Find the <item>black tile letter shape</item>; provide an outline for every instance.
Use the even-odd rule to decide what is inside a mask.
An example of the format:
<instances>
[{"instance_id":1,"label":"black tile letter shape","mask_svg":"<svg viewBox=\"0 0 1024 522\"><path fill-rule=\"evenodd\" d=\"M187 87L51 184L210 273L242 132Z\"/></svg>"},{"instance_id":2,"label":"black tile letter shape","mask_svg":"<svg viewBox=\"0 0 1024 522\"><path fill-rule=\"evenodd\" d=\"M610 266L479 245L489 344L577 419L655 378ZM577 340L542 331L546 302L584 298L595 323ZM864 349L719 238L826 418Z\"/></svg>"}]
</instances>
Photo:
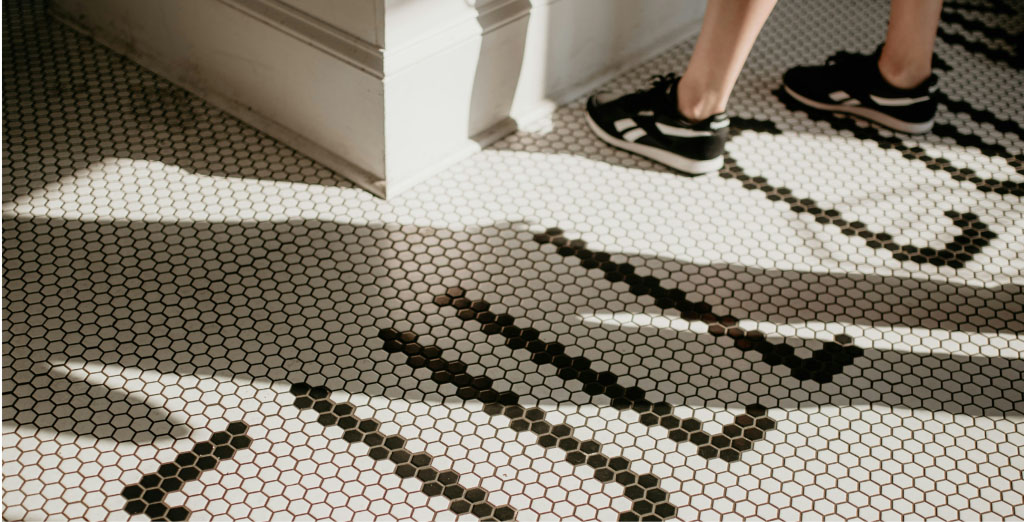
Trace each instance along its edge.
<instances>
[{"instance_id":1,"label":"black tile letter shape","mask_svg":"<svg viewBox=\"0 0 1024 522\"><path fill-rule=\"evenodd\" d=\"M323 386L312 387L304 382L291 385L291 393L296 397L293 405L300 409L312 409L320 414L316 421L325 426L338 426L344 430L342 438L350 443L362 442L370 447L368 455L375 460L389 460L396 465L395 474L402 478L415 477L423 483L421 491L428 496L444 496L450 500L449 509L457 514L471 513L480 519L486 521L515 519L516 511L510 506L495 506L487 500L488 492L480 487L467 488L458 484L460 476L458 472L451 470L440 471L432 466L433 457L424 452L413 453L405 449L407 440L399 435L385 435L379 431L380 423L373 419L361 419L354 414L355 406L347 402L335 402L329 398L329 391Z\"/></svg>"},{"instance_id":2,"label":"black tile letter shape","mask_svg":"<svg viewBox=\"0 0 1024 522\"><path fill-rule=\"evenodd\" d=\"M805 112L811 120L827 122L834 130L851 132L857 139L875 142L880 148L898 150L907 160L920 160L930 170L947 172L954 180L970 182L981 192L992 192L1002 195L1024 196L1024 183L981 177L970 167L955 167L950 160L942 157L932 158L921 147L908 147L899 136L885 136L876 127L859 125L855 119L839 116L833 113L807 107L797 102L783 90L773 91L789 110ZM1010 153L1002 144L986 142L976 135L962 133L953 125L936 123L931 132L937 136L952 138L960 147L977 147L984 155L1001 157L1007 160L1008 165L1020 172L1024 163L1024 155ZM1018 123L998 118L991 112L975 108L962 100L954 100L938 90L934 95L936 100L952 112L965 113L978 123L990 123L999 131L1021 134L1022 130ZM952 242L964 245L963 254L955 257L964 262L996 236L982 223L978 222L976 216L964 214L965 222L957 223L962 229L969 226L977 232L966 231ZM782 134L771 121L739 120L739 125L734 125L733 132L747 129L774 134ZM963 265L948 261L949 266L958 268ZM969 236L970 241L963 240L964 236ZM955 215L946 214L955 220Z\"/></svg>"},{"instance_id":3,"label":"black tile letter shape","mask_svg":"<svg viewBox=\"0 0 1024 522\"><path fill-rule=\"evenodd\" d=\"M651 474L638 474L630 470L631 462L624 457L607 457L601 453L602 443L592 439L582 441L575 437L573 427L566 424L553 425L545 420L545 411L537 407L526 408L520 405L519 395L512 391L498 392L492 388L493 381L485 376L473 377L467 373L467 364L457 360L447 360L442 357L444 350L436 346L423 346L417 342L418 336L413 332L400 332L394 329L384 329L378 336L385 341L384 349L390 353L400 353L406 355L406 364L413 368L428 368L431 372L431 379L438 384L453 383L457 388L457 395L464 400L479 400L484 403L484 411L491 416L504 416L510 420L509 428L519 432L530 431L538 435L536 443L545 448L559 447L566 452L564 460L575 466L586 465L594 469L594 479L605 483L616 482L625 487L624 494L633 501L631 510L619 514L619 520L661 520L675 516L677 508L668 501L668 493L659 487L660 479ZM670 409L665 405L658 405L653 412L660 416L670 416ZM756 419L754 423L774 427L774 422L765 415ZM687 434L703 433L706 441L707 434L701 431L698 421Z\"/></svg>"},{"instance_id":4,"label":"black tile letter shape","mask_svg":"<svg viewBox=\"0 0 1024 522\"><path fill-rule=\"evenodd\" d=\"M953 45L959 45L968 51L982 54L994 62L1003 62L1015 68L1020 69L1024 68L1024 38L1003 28L990 25L982 21L965 17L956 11L963 11L981 13L990 13L1004 15L1016 15L1017 11L1005 2L1001 0L990 0L987 5L973 2L948 1L944 3L941 17L943 22L961 25L965 30L980 32L990 39L1002 39L1007 44L1015 48L1015 53L990 47L982 42L969 39L959 34L949 32L940 26L936 35Z\"/></svg>"},{"instance_id":5,"label":"black tile letter shape","mask_svg":"<svg viewBox=\"0 0 1024 522\"><path fill-rule=\"evenodd\" d=\"M144 514L155 521L182 521L187 519L191 513L183 506L170 508L164 501L167 495L182 488L185 482L197 479L203 471L214 469L221 460L231 459L237 450L249 447L253 441L245 433L249 427L243 422L237 421L229 424L227 430L214 433L208 441L197 443L191 451L179 453L173 462L162 464L156 473L144 475L138 484L129 485L121 493L128 501L123 509L132 515Z\"/></svg>"},{"instance_id":6,"label":"black tile letter shape","mask_svg":"<svg viewBox=\"0 0 1024 522\"><path fill-rule=\"evenodd\" d=\"M770 201L782 201L788 204L793 212L812 214L817 223L836 225L844 235L863 237L870 248L889 250L895 260L960 268L996 236L974 213L949 210L943 214L952 220L962 231L941 249L937 250L930 247L918 248L912 245L896 243L890 233L869 231L864 223L857 221L849 222L835 209L823 209L813 200L808 198L798 199L789 188L772 186L765 177L747 175L735 159L726 154L724 167L718 175L725 179L736 179L742 182L745 189L762 191ZM781 90L775 92L790 110L806 112L812 119L828 121L836 130L850 130L858 139L875 141L882 149L894 148L903 152L907 159L921 159L931 170L948 170L954 179L971 181L982 191L1013 192L1012 182L987 181L977 177L970 169L956 169L950 166L948 160L931 158L923 155L923 149L906 147L898 137L884 137L875 128L858 125L852 118L839 117L827 112L803 107ZM771 121L733 119L732 133L737 133L747 129L779 135L780 131ZM1000 184L1008 186L994 186L990 189L980 188Z\"/></svg>"},{"instance_id":7,"label":"black tile letter shape","mask_svg":"<svg viewBox=\"0 0 1024 522\"><path fill-rule=\"evenodd\" d=\"M826 342L807 359L796 355L794 347L785 343L773 344L766 339L763 332L743 329L737 326L738 319L731 316L720 316L712 313L712 307L704 301L688 301L683 290L662 288L660 280L652 276L643 277L636 274L636 267L628 263L615 263L610 260L610 254L588 250L586 242L578 239L570 241L561 229L550 228L543 234L535 235L534 240L542 244L551 243L558 247L557 252L562 256L579 258L584 268L603 270L606 280L613 282L625 281L629 286L629 292L638 296L650 295L655 298L655 304L660 308L678 310L684 319L701 321L709 324L708 332L717 337L727 337L732 339L735 347L743 351L753 351L762 354L764 362L773 366L782 365L790 369L794 378L825 383L829 382L857 357L863 355L863 349L852 344L852 339L844 335L837 335L834 342Z\"/></svg>"},{"instance_id":8,"label":"black tile letter shape","mask_svg":"<svg viewBox=\"0 0 1024 522\"><path fill-rule=\"evenodd\" d=\"M610 398L612 406L618 409L631 409L640 414L640 422L648 426L661 425L667 429L669 438L677 442L689 442L698 446L698 454L708 459L719 458L729 462L738 460L742 451L749 450L755 441L763 439L766 431L775 428L775 421L767 417L765 407L755 404L747 407L747 413L737 416L734 422L723 427L722 434L712 435L702 429L702 422L694 418L681 419L673 414L671 405L664 402L652 403L646 399L646 391L636 386L626 388L618 384L619 376L609 371L598 372L592 369L592 361L583 356L571 357L565 353L565 346L557 342L544 342L539 339L539 331L533 328L519 328L513 325L515 319L509 314L495 314L489 311L490 304L482 300L471 301L465 297L462 288L450 288L445 295L437 296L434 301L438 306L451 306L457 310L457 317L463 320L474 320L481 323L483 332L489 335L499 334L506 338L506 346L531 352L531 361L538 365L549 364L558 369L558 376L565 381L575 380L583 384L583 391L592 396L604 395ZM463 393L464 389L460 388L460 397L467 399L475 397ZM479 397L485 402L491 402L493 397Z\"/></svg>"}]
</instances>

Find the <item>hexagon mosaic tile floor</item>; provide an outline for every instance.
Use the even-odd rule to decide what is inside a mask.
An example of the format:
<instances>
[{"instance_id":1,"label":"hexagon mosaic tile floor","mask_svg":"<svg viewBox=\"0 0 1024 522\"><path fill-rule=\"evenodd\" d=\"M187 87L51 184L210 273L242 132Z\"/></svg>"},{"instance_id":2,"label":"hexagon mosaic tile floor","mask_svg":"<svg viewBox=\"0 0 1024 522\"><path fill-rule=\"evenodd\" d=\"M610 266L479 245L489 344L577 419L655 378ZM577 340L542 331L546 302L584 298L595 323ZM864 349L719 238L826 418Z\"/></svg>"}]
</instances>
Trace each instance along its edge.
<instances>
[{"instance_id":1,"label":"hexagon mosaic tile floor","mask_svg":"<svg viewBox=\"0 0 1024 522\"><path fill-rule=\"evenodd\" d=\"M985 520L1024 518L1024 336L1023 73L1019 70L1024 6L996 1L947 1L937 47L941 106L933 133L911 138L853 120L794 108L778 93L780 74L791 65L820 62L837 50L869 51L883 39L885 3L786 1L774 12L740 80L731 108L735 125L725 169L705 176L685 177L604 145L587 131L579 100L458 164L412 192L385 202L354 187L296 152L48 18L38 3L4 2L3 48L3 520L355 519L360 520L904 519ZM607 89L635 89L653 75L683 68L692 40L612 80Z\"/></svg>"}]
</instances>

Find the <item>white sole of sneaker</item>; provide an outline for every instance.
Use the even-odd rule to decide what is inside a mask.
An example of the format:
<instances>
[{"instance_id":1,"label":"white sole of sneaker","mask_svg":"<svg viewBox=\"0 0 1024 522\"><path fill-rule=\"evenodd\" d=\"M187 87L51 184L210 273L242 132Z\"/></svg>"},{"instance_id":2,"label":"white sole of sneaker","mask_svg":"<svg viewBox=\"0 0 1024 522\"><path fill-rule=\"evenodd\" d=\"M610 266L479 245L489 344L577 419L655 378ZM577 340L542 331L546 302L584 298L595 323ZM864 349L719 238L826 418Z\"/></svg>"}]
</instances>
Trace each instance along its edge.
<instances>
[{"instance_id":1,"label":"white sole of sneaker","mask_svg":"<svg viewBox=\"0 0 1024 522\"><path fill-rule=\"evenodd\" d=\"M903 121L873 109L864 107L829 104L815 101L800 95L784 84L784 89L788 94L801 103L813 108L827 111L847 113L879 124L894 130L911 134L923 134L928 132L933 128L934 120L916 123Z\"/></svg>"},{"instance_id":2,"label":"white sole of sneaker","mask_svg":"<svg viewBox=\"0 0 1024 522\"><path fill-rule=\"evenodd\" d=\"M585 112L586 120L589 126L600 139L620 149L637 154L672 168L688 174L703 174L716 171L722 168L724 164L723 156L707 160L696 160L683 157L655 147L623 140L610 135L595 123L589 114Z\"/></svg>"}]
</instances>

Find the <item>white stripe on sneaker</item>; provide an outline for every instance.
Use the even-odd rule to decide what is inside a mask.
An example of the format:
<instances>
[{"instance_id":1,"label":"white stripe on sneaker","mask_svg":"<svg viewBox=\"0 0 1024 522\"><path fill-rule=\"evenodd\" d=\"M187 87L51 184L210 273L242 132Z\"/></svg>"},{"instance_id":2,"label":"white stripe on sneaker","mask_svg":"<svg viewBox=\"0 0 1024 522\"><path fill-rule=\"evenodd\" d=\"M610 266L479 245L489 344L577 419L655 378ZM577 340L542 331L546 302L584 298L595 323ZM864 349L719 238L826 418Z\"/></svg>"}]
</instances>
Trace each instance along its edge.
<instances>
[{"instance_id":1,"label":"white stripe on sneaker","mask_svg":"<svg viewBox=\"0 0 1024 522\"><path fill-rule=\"evenodd\" d=\"M625 130L630 128L637 127L636 123L633 119L629 118L625 118L615 121L613 125L617 132L621 132Z\"/></svg>"},{"instance_id":2,"label":"white stripe on sneaker","mask_svg":"<svg viewBox=\"0 0 1024 522\"><path fill-rule=\"evenodd\" d=\"M842 102L841 104L845 106L857 106L861 105L859 101L859 100L851 98Z\"/></svg>"},{"instance_id":3,"label":"white stripe on sneaker","mask_svg":"<svg viewBox=\"0 0 1024 522\"><path fill-rule=\"evenodd\" d=\"M722 155L706 160L699 160L688 158L670 151L644 144L625 141L609 134L593 120L589 112L584 115L588 125L600 139L617 147L640 155L686 173L699 174L715 171L723 167L724 160Z\"/></svg>"},{"instance_id":4,"label":"white stripe on sneaker","mask_svg":"<svg viewBox=\"0 0 1024 522\"><path fill-rule=\"evenodd\" d=\"M712 136L715 134L711 131L695 130L694 129L678 127L667 125L657 121L655 124L658 130L663 134L667 136L682 137L697 137Z\"/></svg>"},{"instance_id":5,"label":"white stripe on sneaker","mask_svg":"<svg viewBox=\"0 0 1024 522\"><path fill-rule=\"evenodd\" d=\"M829 98L836 102L840 102L848 99L852 97L844 91L840 90L839 91L835 91L829 94Z\"/></svg>"},{"instance_id":6,"label":"white stripe on sneaker","mask_svg":"<svg viewBox=\"0 0 1024 522\"><path fill-rule=\"evenodd\" d=\"M829 104L813 100L798 93L788 86L784 84L785 91L796 100L804 105L821 110L845 112L877 123L898 131L914 134L923 134L932 129L934 122L934 116L925 121L918 122L904 121L869 107Z\"/></svg>"},{"instance_id":7,"label":"white stripe on sneaker","mask_svg":"<svg viewBox=\"0 0 1024 522\"><path fill-rule=\"evenodd\" d=\"M730 126L730 120L727 118L719 121L712 121L709 125L711 129L715 130Z\"/></svg>"},{"instance_id":8,"label":"white stripe on sneaker","mask_svg":"<svg viewBox=\"0 0 1024 522\"><path fill-rule=\"evenodd\" d=\"M623 134L622 138L628 141L633 142L647 135L646 131L640 128L635 128Z\"/></svg>"},{"instance_id":9,"label":"white stripe on sneaker","mask_svg":"<svg viewBox=\"0 0 1024 522\"><path fill-rule=\"evenodd\" d=\"M881 106L885 106L889 107L896 106L906 106L930 100L930 96L924 96L913 98L886 98L873 95L869 95L872 101Z\"/></svg>"}]
</instances>

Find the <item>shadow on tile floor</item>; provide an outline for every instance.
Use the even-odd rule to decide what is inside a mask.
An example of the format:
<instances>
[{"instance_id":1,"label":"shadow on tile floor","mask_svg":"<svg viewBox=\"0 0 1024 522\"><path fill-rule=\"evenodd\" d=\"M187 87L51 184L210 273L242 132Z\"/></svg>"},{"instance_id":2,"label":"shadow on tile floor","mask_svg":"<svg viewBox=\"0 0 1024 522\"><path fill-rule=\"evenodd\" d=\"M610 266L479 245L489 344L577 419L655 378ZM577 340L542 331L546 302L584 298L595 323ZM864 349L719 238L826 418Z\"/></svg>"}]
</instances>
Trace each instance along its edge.
<instances>
[{"instance_id":1,"label":"shadow on tile floor","mask_svg":"<svg viewBox=\"0 0 1024 522\"><path fill-rule=\"evenodd\" d=\"M395 307L407 310L394 325L414 328L442 315L432 295L466 274L467 265L457 250L416 260L439 231L412 227L359 227L325 222L296 220L280 223L96 223L37 217L5 220L6 329L4 395L5 423L137 443L180 437L188 416L172 414L137 390L131 393L87 365L94 364L171 374L298 382L344 369L320 361L336 361L338 347L380 349L376 333L381 317L395 318ZM760 356L717 347L718 341L706 335L696 339L712 357L697 357L696 363L755 372L765 382L805 388L806 402L779 405L784 408L823 402L838 406L876 403L974 415L1004 415L1024 412L1020 403L1022 359L995 356L879 350L862 344L865 364L853 363L830 384L786 380L789 370L760 363ZM713 266L715 271L791 284L800 274L729 265ZM1012 321L999 328L971 326L972 312L960 308L965 317L958 331L996 334L1021 333L1021 323ZM892 279L830 274L830 278L871 284L883 297L893 290ZM904 314L896 320L860 320L862 326L922 326L916 315ZM1007 285L993 291L1005 296L1022 296L1019 286ZM405 391L390 386L382 394L399 400ZM467 320L460 328L471 332L480 328ZM662 337L673 338L679 333L665 328ZM526 251L542 247L524 243L517 247ZM804 342L812 351L819 341ZM943 291L959 292L952 284ZM707 402L698 396L695 405Z\"/></svg>"}]
</instances>

